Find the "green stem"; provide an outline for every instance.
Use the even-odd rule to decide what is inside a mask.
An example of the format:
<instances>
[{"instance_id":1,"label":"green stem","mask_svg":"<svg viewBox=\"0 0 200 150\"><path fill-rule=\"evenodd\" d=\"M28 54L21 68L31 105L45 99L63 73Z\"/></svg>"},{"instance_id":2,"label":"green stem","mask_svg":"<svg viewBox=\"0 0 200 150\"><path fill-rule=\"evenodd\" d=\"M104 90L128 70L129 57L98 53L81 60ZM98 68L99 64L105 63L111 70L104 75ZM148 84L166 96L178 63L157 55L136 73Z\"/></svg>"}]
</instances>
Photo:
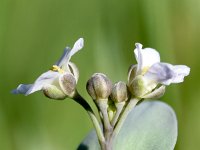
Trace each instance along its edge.
<instances>
[{"instance_id":1,"label":"green stem","mask_svg":"<svg viewBox=\"0 0 200 150\"><path fill-rule=\"evenodd\" d=\"M91 119L94 126L96 130L97 135L100 145L102 149L103 150L105 149L105 140L102 130L96 117L91 107L90 106L81 95L77 92L75 96L73 98L76 102L80 104L87 112Z\"/></svg>"},{"instance_id":2,"label":"green stem","mask_svg":"<svg viewBox=\"0 0 200 150\"><path fill-rule=\"evenodd\" d=\"M111 145L112 144L114 143L112 143L115 138L118 134L123 124L131 110L135 107L139 100L140 99L134 98L130 99L130 100L128 104L122 114L114 129L112 136L111 140L112 139Z\"/></svg>"},{"instance_id":3,"label":"green stem","mask_svg":"<svg viewBox=\"0 0 200 150\"><path fill-rule=\"evenodd\" d=\"M125 103L126 102L118 102L120 103L115 103L116 109L116 113L114 117L114 119L113 117L111 124L113 128L117 122L120 115L124 107Z\"/></svg>"},{"instance_id":4,"label":"green stem","mask_svg":"<svg viewBox=\"0 0 200 150\"><path fill-rule=\"evenodd\" d=\"M110 121L108 115L108 109L107 111L108 107L108 99L97 99L99 100L95 100L95 102L99 109L101 113L103 118L104 134L106 142L109 140L112 133L113 129L110 123Z\"/></svg>"}]
</instances>

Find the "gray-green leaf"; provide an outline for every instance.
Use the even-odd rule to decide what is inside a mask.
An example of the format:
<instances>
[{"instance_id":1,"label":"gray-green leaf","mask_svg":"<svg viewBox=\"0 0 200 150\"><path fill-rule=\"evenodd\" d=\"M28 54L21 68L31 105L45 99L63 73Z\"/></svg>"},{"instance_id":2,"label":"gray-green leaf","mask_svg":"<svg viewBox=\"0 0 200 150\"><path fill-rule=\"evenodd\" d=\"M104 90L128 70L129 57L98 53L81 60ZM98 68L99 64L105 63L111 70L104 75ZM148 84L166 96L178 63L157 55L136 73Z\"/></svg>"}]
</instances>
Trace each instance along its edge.
<instances>
[{"instance_id":1,"label":"gray-green leaf","mask_svg":"<svg viewBox=\"0 0 200 150\"><path fill-rule=\"evenodd\" d=\"M177 139L177 123L176 116L174 112L171 107L164 103L159 101L144 101L135 107L135 109L131 111L124 124L119 134L114 142L114 150L173 150ZM77 150L99 150L100 148L97 138L96 134L93 130L79 146Z\"/></svg>"}]
</instances>

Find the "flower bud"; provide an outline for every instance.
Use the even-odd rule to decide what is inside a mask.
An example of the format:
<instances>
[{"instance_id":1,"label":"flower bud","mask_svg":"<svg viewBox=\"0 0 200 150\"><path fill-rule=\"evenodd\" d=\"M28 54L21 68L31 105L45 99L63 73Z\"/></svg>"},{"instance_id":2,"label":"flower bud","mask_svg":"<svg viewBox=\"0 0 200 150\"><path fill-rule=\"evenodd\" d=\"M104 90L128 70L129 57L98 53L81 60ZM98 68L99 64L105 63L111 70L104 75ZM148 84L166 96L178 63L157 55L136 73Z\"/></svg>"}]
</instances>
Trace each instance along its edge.
<instances>
[{"instance_id":1,"label":"flower bud","mask_svg":"<svg viewBox=\"0 0 200 150\"><path fill-rule=\"evenodd\" d=\"M112 89L111 98L113 101L118 102L122 102L128 100L128 90L126 85L127 84L121 81L120 81L116 83L115 84Z\"/></svg>"},{"instance_id":2,"label":"flower bud","mask_svg":"<svg viewBox=\"0 0 200 150\"><path fill-rule=\"evenodd\" d=\"M89 94L94 100L105 99L107 99L111 93L112 87L112 82L107 77L107 76L101 73L96 73L88 80L87 85L86 87Z\"/></svg>"}]
</instances>

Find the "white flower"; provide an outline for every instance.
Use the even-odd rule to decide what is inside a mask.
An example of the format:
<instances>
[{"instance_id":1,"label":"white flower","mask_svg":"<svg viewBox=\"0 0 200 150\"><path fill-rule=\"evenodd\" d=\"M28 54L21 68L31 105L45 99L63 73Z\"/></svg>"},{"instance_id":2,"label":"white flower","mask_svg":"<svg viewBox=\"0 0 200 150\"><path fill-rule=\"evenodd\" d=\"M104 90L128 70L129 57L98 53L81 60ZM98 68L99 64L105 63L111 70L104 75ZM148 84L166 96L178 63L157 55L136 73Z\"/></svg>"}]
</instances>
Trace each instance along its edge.
<instances>
[{"instance_id":1,"label":"white flower","mask_svg":"<svg viewBox=\"0 0 200 150\"><path fill-rule=\"evenodd\" d=\"M128 79L128 83L132 90L136 90L134 92L137 96L136 92L139 89L143 96L150 93L153 89L155 89L158 84L165 85L169 85L172 83L178 83L183 82L185 76L189 75L190 71L190 68L184 65L172 65L168 63L164 63L160 62L160 56L158 52L155 49L149 48L142 49L142 44L138 43L136 43L136 48L134 51L136 59L138 64L131 67L129 71ZM142 93L141 91L141 87L134 87L132 86L137 86L139 85L145 86L147 87L142 87Z\"/></svg>"},{"instance_id":2,"label":"white flower","mask_svg":"<svg viewBox=\"0 0 200 150\"><path fill-rule=\"evenodd\" d=\"M34 83L35 84L20 84L16 89L11 92L14 94L23 94L28 95L40 90L41 90L45 93L44 94L51 98L56 99L63 99L67 96L71 97L74 93L75 91L75 87L78 80L79 75L77 67L73 63L69 61L72 55L73 55L81 49L82 49L84 45L84 41L82 37L75 42L75 43L72 49L68 47L66 47L62 56L56 64L48 71L39 76Z\"/></svg>"}]
</instances>

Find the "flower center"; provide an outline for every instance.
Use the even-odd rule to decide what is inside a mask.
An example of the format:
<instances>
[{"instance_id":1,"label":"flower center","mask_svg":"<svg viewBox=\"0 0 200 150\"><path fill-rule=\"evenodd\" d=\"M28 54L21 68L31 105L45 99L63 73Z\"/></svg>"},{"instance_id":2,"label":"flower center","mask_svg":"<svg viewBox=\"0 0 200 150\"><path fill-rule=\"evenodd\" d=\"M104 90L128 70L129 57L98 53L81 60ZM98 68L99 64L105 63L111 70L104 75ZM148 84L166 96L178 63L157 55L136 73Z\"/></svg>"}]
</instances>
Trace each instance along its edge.
<instances>
[{"instance_id":1,"label":"flower center","mask_svg":"<svg viewBox=\"0 0 200 150\"><path fill-rule=\"evenodd\" d=\"M142 68L142 75L143 75L148 71L150 67L146 66Z\"/></svg>"},{"instance_id":2,"label":"flower center","mask_svg":"<svg viewBox=\"0 0 200 150\"><path fill-rule=\"evenodd\" d=\"M51 69L50 70L61 73L62 75L65 71L58 66L57 65L53 65Z\"/></svg>"}]
</instances>

